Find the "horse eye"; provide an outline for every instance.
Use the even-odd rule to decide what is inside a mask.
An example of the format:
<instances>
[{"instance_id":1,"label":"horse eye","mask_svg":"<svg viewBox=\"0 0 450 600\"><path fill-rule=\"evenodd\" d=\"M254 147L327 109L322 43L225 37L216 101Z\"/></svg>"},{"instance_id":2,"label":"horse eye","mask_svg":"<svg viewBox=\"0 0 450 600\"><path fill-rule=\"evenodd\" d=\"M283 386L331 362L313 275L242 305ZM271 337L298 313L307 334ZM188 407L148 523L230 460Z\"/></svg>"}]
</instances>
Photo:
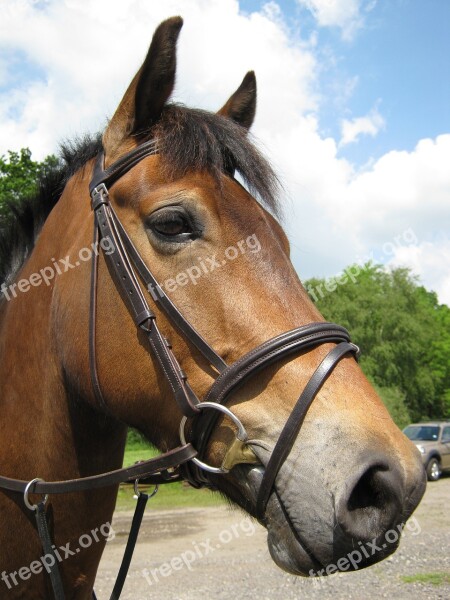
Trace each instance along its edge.
<instances>
[{"instance_id":1,"label":"horse eye","mask_svg":"<svg viewBox=\"0 0 450 600\"><path fill-rule=\"evenodd\" d=\"M158 233L169 236L176 236L181 234L190 232L190 227L186 220L180 216L176 216L164 221L155 223L154 222L153 227Z\"/></svg>"},{"instance_id":2,"label":"horse eye","mask_svg":"<svg viewBox=\"0 0 450 600\"><path fill-rule=\"evenodd\" d=\"M148 223L149 228L159 237L171 241L186 241L193 238L195 234L194 229L188 217L183 210L170 208L168 209L161 209L157 211L149 218Z\"/></svg>"}]
</instances>

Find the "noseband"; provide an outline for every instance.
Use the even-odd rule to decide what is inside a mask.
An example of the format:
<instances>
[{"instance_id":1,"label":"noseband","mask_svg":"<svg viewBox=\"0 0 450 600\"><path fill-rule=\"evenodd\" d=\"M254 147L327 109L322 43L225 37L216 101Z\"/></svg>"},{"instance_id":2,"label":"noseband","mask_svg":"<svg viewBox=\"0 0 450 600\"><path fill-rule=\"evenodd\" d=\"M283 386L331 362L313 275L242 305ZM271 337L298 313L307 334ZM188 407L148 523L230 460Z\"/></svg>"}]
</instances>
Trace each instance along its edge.
<instances>
[{"instance_id":1,"label":"noseband","mask_svg":"<svg viewBox=\"0 0 450 600\"><path fill-rule=\"evenodd\" d=\"M310 405L334 368L342 358L350 353L357 357L360 350L350 340L348 332L343 327L331 323L321 322L299 327L274 337L247 353L231 365L227 365L209 344L183 316L165 293L143 260L121 223L110 201L108 188L143 159L158 152L155 141L151 140L140 145L105 169L103 153L98 156L90 186L90 191L94 216L94 244L105 238L113 252L104 253L104 259L136 326L147 338L152 352L160 366L183 415L180 427L181 443L186 444L184 429L187 419L192 419L190 442L197 450L198 455L182 465L182 476L195 486L212 486L205 473L226 473L238 462L259 462L247 444L248 438L244 427L239 420L225 405L231 394L258 372L281 359L307 351L327 342L336 344L319 364L297 401L283 429L268 461L257 497L256 514L260 521L264 519L267 504L279 470L291 450ZM172 350L170 343L160 332L155 314L151 309L139 282L138 276L150 292L154 300L173 324L216 370L218 375L202 402L192 389ZM211 435L221 413L230 417L238 427L237 437L228 451L221 467L211 467L202 461ZM90 332L89 339L91 380L96 399L103 410L108 411L108 406L101 391L96 367L96 308L98 253L93 253L91 287Z\"/></svg>"}]
</instances>

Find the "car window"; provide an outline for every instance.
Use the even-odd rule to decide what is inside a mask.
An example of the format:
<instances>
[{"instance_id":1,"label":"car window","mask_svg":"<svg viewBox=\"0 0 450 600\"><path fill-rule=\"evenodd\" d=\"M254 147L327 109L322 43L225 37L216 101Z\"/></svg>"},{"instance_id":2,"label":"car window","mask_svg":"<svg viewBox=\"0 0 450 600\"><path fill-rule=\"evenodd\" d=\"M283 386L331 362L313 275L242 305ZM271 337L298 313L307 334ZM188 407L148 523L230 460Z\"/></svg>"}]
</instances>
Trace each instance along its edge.
<instances>
[{"instance_id":1,"label":"car window","mask_svg":"<svg viewBox=\"0 0 450 600\"><path fill-rule=\"evenodd\" d=\"M443 428L442 441L443 443L447 443L450 442L450 426L447 426Z\"/></svg>"},{"instance_id":2,"label":"car window","mask_svg":"<svg viewBox=\"0 0 450 600\"><path fill-rule=\"evenodd\" d=\"M416 441L437 441L439 436L439 426L425 425L412 425L405 428L404 431L405 435L410 439Z\"/></svg>"}]
</instances>

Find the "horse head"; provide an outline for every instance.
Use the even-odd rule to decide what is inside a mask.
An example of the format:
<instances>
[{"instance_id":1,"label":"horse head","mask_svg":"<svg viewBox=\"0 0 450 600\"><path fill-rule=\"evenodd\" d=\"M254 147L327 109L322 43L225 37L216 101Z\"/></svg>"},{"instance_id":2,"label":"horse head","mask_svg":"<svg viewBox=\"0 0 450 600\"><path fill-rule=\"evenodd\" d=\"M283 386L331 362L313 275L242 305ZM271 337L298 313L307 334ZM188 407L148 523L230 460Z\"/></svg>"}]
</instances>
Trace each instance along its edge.
<instances>
[{"instance_id":1,"label":"horse head","mask_svg":"<svg viewBox=\"0 0 450 600\"><path fill-rule=\"evenodd\" d=\"M55 377L61 397L76 397L67 413L71 424L63 438L77 440L77 465L95 458L96 469L107 461L101 441L111 444L111 431L118 439L112 466L119 466L123 450L123 424L135 427L163 451L179 444L179 426L183 415L174 398L178 384L187 410L183 431L213 472L191 469L185 476L217 489L266 525L271 556L281 568L301 576L336 563L359 545L374 544L361 558L358 568L378 562L397 548L399 536L392 540L386 533L393 529L400 531L424 493L425 475L415 446L400 432L355 360L356 350L344 329L325 322L300 282L289 258L289 243L280 223L277 177L248 134L255 115L257 92L254 72L247 73L239 87L216 114L170 103L176 75L176 43L183 21L177 17L163 22L156 30L147 55L103 134L101 159L93 157L69 179L62 194L45 223L26 268L30 273L52 256L74 256L92 245L93 218L88 184L108 181L106 201L98 184L92 188L110 212L97 213L97 226L108 227L91 250L98 253L95 293L95 314L92 320L92 297L89 264L81 262L53 281L34 308L47 314L43 328L51 339L48 378ZM94 365L102 402L92 383L88 335L90 319L95 324ZM145 267L130 274L123 257L114 265L118 250L126 255L133 251ZM227 405L235 419L215 410L198 410L196 398ZM151 305L140 322L129 293L137 293L139 306ZM120 283L120 272L138 285L129 292ZM181 320L160 304L163 296L175 305ZM157 342L148 339L155 323L163 336ZM92 433L80 444L79 421ZM236 423L245 430L245 437L236 439ZM146 268L154 278L154 283L142 279ZM188 334L195 328L198 339ZM166 363L157 353L166 353ZM166 369L176 369L172 377Z\"/></svg>"}]
</instances>

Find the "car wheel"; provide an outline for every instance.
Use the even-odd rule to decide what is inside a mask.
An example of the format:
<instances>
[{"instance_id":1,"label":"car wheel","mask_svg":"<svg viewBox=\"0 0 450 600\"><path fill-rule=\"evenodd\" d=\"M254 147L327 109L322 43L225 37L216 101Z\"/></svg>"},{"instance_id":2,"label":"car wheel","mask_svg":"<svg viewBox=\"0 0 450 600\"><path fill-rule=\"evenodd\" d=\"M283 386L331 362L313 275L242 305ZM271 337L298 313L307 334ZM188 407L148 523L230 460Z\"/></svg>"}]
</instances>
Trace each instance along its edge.
<instances>
[{"instance_id":1,"label":"car wheel","mask_svg":"<svg viewBox=\"0 0 450 600\"><path fill-rule=\"evenodd\" d=\"M441 467L438 460L436 458L432 458L429 462L426 469L427 473L427 477L429 481L437 481L440 477L442 473Z\"/></svg>"}]
</instances>

